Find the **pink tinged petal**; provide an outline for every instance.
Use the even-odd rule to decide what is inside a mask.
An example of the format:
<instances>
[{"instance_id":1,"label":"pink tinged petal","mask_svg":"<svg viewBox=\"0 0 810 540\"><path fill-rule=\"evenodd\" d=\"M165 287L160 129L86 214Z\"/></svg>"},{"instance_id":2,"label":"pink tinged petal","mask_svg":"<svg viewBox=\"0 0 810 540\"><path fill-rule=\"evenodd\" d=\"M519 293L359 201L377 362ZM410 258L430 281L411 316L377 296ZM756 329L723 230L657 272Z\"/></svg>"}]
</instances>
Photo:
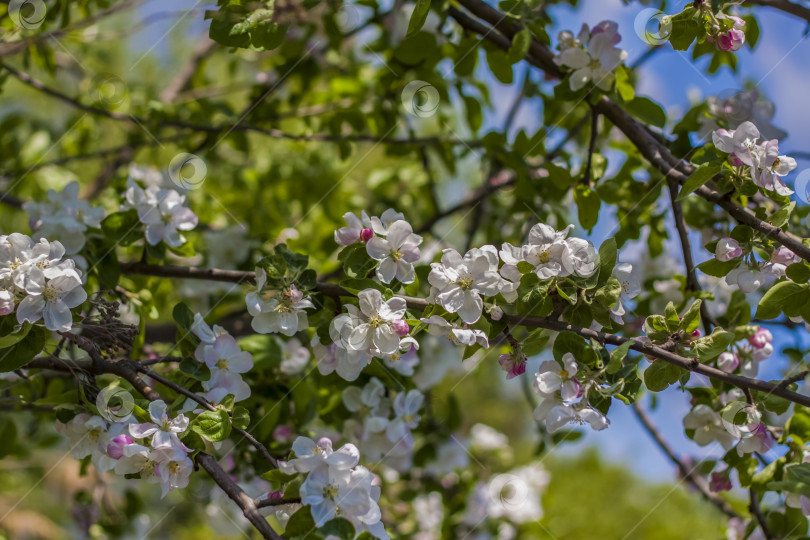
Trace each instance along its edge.
<instances>
[{"instance_id":1,"label":"pink tinged petal","mask_svg":"<svg viewBox=\"0 0 810 540\"><path fill-rule=\"evenodd\" d=\"M404 260L400 260L395 263L396 265L396 276L399 281L404 284L414 283L415 279L415 270L413 264Z\"/></svg>"},{"instance_id":2,"label":"pink tinged petal","mask_svg":"<svg viewBox=\"0 0 810 540\"><path fill-rule=\"evenodd\" d=\"M464 322L468 324L473 324L480 318L483 308L483 301L479 295L470 291L468 291L465 295L464 303L458 313Z\"/></svg>"},{"instance_id":3,"label":"pink tinged petal","mask_svg":"<svg viewBox=\"0 0 810 540\"><path fill-rule=\"evenodd\" d=\"M164 225L161 223L155 223L153 224L149 224L146 229L146 239L149 244L153 246L159 244L163 240L164 234Z\"/></svg>"},{"instance_id":4,"label":"pink tinged petal","mask_svg":"<svg viewBox=\"0 0 810 540\"><path fill-rule=\"evenodd\" d=\"M395 222L388 228L387 239L389 244L395 248L401 247L413 232L411 225L406 221L400 220Z\"/></svg>"},{"instance_id":5,"label":"pink tinged petal","mask_svg":"<svg viewBox=\"0 0 810 540\"><path fill-rule=\"evenodd\" d=\"M42 316L46 302L42 296L26 296L17 307L17 311L16 316L18 323L22 323L26 321L33 323L38 321Z\"/></svg>"},{"instance_id":6,"label":"pink tinged petal","mask_svg":"<svg viewBox=\"0 0 810 540\"><path fill-rule=\"evenodd\" d=\"M392 244L386 239L379 237L372 237L366 244L366 251L370 257L376 260L381 260L388 257L391 253L392 249Z\"/></svg>"},{"instance_id":7,"label":"pink tinged petal","mask_svg":"<svg viewBox=\"0 0 810 540\"><path fill-rule=\"evenodd\" d=\"M253 357L248 351L241 351L240 352L232 356L228 359L228 363L229 371L236 373L244 373L250 370L253 366Z\"/></svg>"},{"instance_id":8,"label":"pink tinged petal","mask_svg":"<svg viewBox=\"0 0 810 540\"><path fill-rule=\"evenodd\" d=\"M143 439L148 437L152 435L158 431L158 426L153 423L142 423L140 424L129 424L128 428L131 436L137 439Z\"/></svg>"},{"instance_id":9,"label":"pink tinged petal","mask_svg":"<svg viewBox=\"0 0 810 540\"><path fill-rule=\"evenodd\" d=\"M379 349L382 354L392 354L398 350L399 343L400 339L389 325L386 324L376 328L373 335L373 344Z\"/></svg>"},{"instance_id":10,"label":"pink tinged petal","mask_svg":"<svg viewBox=\"0 0 810 540\"><path fill-rule=\"evenodd\" d=\"M46 302L43 311L43 319L46 329L53 331L61 331L66 332L70 330L72 326L72 316L69 308L63 302Z\"/></svg>"},{"instance_id":11,"label":"pink tinged petal","mask_svg":"<svg viewBox=\"0 0 810 540\"><path fill-rule=\"evenodd\" d=\"M397 270L398 268L397 263L392 257L385 257L387 258L382 258L376 272L378 278L384 283L390 283L397 275Z\"/></svg>"},{"instance_id":12,"label":"pink tinged petal","mask_svg":"<svg viewBox=\"0 0 810 540\"><path fill-rule=\"evenodd\" d=\"M150 417L154 423L158 424L162 423L163 419L167 417L166 411L167 407L163 400L157 400L151 402L149 406Z\"/></svg>"},{"instance_id":13,"label":"pink tinged petal","mask_svg":"<svg viewBox=\"0 0 810 540\"><path fill-rule=\"evenodd\" d=\"M350 245L356 242L360 237L360 230L346 227L335 231L334 236L336 243L346 246Z\"/></svg>"}]
</instances>

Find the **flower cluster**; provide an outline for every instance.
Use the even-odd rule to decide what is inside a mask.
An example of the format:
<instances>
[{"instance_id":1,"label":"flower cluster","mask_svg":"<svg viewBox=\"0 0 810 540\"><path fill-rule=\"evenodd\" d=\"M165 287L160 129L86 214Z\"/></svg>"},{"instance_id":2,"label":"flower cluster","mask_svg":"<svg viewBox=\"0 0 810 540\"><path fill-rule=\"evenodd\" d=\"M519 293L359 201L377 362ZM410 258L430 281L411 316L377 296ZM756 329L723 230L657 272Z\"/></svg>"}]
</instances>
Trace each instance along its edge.
<instances>
[{"instance_id":1,"label":"flower cluster","mask_svg":"<svg viewBox=\"0 0 810 540\"><path fill-rule=\"evenodd\" d=\"M721 151L729 154L728 163L735 167L747 167L751 178L756 185L768 191L774 191L781 196L787 196L793 193L783 182L781 178L797 167L795 159L779 154L778 141L775 139L759 142L760 132L751 121L741 123L735 130L718 129L713 134L714 145Z\"/></svg>"},{"instance_id":2,"label":"flower cluster","mask_svg":"<svg viewBox=\"0 0 810 540\"><path fill-rule=\"evenodd\" d=\"M307 328L308 324L308 318L304 310L314 308L312 302L304 297L304 293L298 290L295 285L291 285L282 291L272 291L265 289L267 278L266 270L257 266L255 270L256 280L256 289L246 295L246 303L249 314L253 317L251 325L256 332L264 334L271 333L280 333L286 336L292 336L300 330Z\"/></svg>"},{"instance_id":3,"label":"flower cluster","mask_svg":"<svg viewBox=\"0 0 810 540\"><path fill-rule=\"evenodd\" d=\"M587 24L584 24L576 38L571 31L564 31L559 34L559 46L560 54L553 59L556 64L573 70L569 80L570 90L577 91L591 82L604 91L611 91L615 77L613 72L628 56L627 52L614 46L621 40L616 23L611 21L603 21L590 30Z\"/></svg>"},{"instance_id":4,"label":"flower cluster","mask_svg":"<svg viewBox=\"0 0 810 540\"><path fill-rule=\"evenodd\" d=\"M330 323L330 334L334 347L330 350L315 351L319 358L319 369L323 374L337 370L339 375L347 380L354 380L373 357L383 358L403 352L409 351L416 342L413 338L408 338L409 326L403 318L406 310L406 303L403 298L395 297L384 300L381 292L375 289L366 289L358 293L358 305L346 304L347 313L340 314Z\"/></svg>"},{"instance_id":5,"label":"flower cluster","mask_svg":"<svg viewBox=\"0 0 810 540\"><path fill-rule=\"evenodd\" d=\"M301 502L310 508L315 523L318 528L337 516L351 521L358 533L367 531L376 538L387 540L390 536L385 532L378 503L381 488L375 483L377 479L368 469L358 464L359 460L359 451L353 444L346 444L337 450L333 450L331 439L321 438L317 442L305 437L298 437L291 446L296 458L279 462L279 468L286 474L302 473L307 475L300 489Z\"/></svg>"},{"instance_id":6,"label":"flower cluster","mask_svg":"<svg viewBox=\"0 0 810 540\"><path fill-rule=\"evenodd\" d=\"M201 314L197 313L194 318L192 330L201 341L195 351L196 360L206 365L210 371L210 378L202 383L206 399L215 403L219 403L228 395L233 395L235 403L248 398L251 393L250 387L242 378L242 374L248 372L253 366L253 358L251 354L241 349L234 338L221 327L216 325L212 328L207 325ZM196 403L189 399L187 405L193 408Z\"/></svg>"},{"instance_id":7,"label":"flower cluster","mask_svg":"<svg viewBox=\"0 0 810 540\"><path fill-rule=\"evenodd\" d=\"M801 262L801 258L788 248L780 246L773 250L769 262L755 260L755 252L751 243L745 243L741 245L739 241L731 237L723 237L717 241L715 248L715 257L718 261L725 262L736 261L738 265L727 273L725 280L728 285L735 285L743 292L747 294L758 290L768 278L779 278L785 276L787 267L795 263Z\"/></svg>"},{"instance_id":8,"label":"flower cluster","mask_svg":"<svg viewBox=\"0 0 810 540\"><path fill-rule=\"evenodd\" d=\"M178 247L184 244L186 240L180 231L191 231L198 225L198 219L191 209L185 206L185 196L172 189L162 189L152 184L143 190L131 176L127 182L127 189L123 195L125 199L120 208L122 211L132 209L137 211L140 222L147 226L145 232L147 242L154 246L163 241L168 247Z\"/></svg>"},{"instance_id":9,"label":"flower cluster","mask_svg":"<svg viewBox=\"0 0 810 540\"><path fill-rule=\"evenodd\" d=\"M593 245L587 240L567 236L574 225L570 225L560 232L548 225L539 223L532 227L529 233L528 244L518 247L504 242L499 253L504 264L500 271L501 275L511 282L519 282L522 273L518 268L518 263L525 262L531 265L533 272L542 280L558 277L566 277L570 276L589 277L597 270L597 254ZM507 300L515 297L504 294Z\"/></svg>"},{"instance_id":10,"label":"flower cluster","mask_svg":"<svg viewBox=\"0 0 810 540\"><path fill-rule=\"evenodd\" d=\"M65 248L67 254L72 255L77 253L84 247L86 240L85 233L88 228L99 228L104 217L105 211L103 207L93 207L86 201L78 199L79 184L74 181L69 183L59 192L49 188L46 195L48 201L38 202L28 202L23 205L24 211L28 213L30 226L36 232L34 239L48 238L60 241Z\"/></svg>"},{"instance_id":11,"label":"flower cluster","mask_svg":"<svg viewBox=\"0 0 810 540\"><path fill-rule=\"evenodd\" d=\"M762 414L753 406L738 399L743 397L741 390L734 390L725 395L721 396L720 405L724 406L719 414L712 406L705 403L699 403L685 416L683 421L685 429L693 430L692 438L699 446L705 446L717 441L727 451L733 447L735 442L739 441L736 447L737 454L741 457L746 454L755 453L764 454L774 445L775 441L767 426L762 420ZM740 421L739 417L743 417L743 425L737 425Z\"/></svg>"},{"instance_id":12,"label":"flower cluster","mask_svg":"<svg viewBox=\"0 0 810 540\"><path fill-rule=\"evenodd\" d=\"M72 326L72 314L70 310L79 306L88 298L82 284L81 272L76 266L74 261L68 258L64 259L65 250L60 242L42 239L36 243L28 236L18 233L13 233L7 236L0 236L0 315L6 315L16 311L17 321L21 324L25 322L34 323L42 319L46 328L52 331L69 331Z\"/></svg>"},{"instance_id":13,"label":"flower cluster","mask_svg":"<svg viewBox=\"0 0 810 540\"><path fill-rule=\"evenodd\" d=\"M342 246L349 246L360 241L366 244L366 251L371 258L378 261L377 276L383 283L389 283L396 278L402 283L412 283L415 279L414 263L420 260L420 250L418 246L422 243L422 237L413 233L412 226L404 219L404 215L388 208L380 217L369 217L363 210L360 218L349 212L343 216L348 226L335 231L335 241Z\"/></svg>"},{"instance_id":14,"label":"flower cluster","mask_svg":"<svg viewBox=\"0 0 810 540\"><path fill-rule=\"evenodd\" d=\"M411 464L411 459L414 448L414 439L411 432L418 424L420 420L419 412L424 400L424 395L417 390L404 391L397 394L393 400L386 396L386 388L377 378L373 378L363 387L350 386L343 390L342 397L343 403L347 410L354 413L354 417L344 423L344 429L352 438L357 440L367 460L376 462L385 459L386 464L400 470L407 470Z\"/></svg>"},{"instance_id":15,"label":"flower cluster","mask_svg":"<svg viewBox=\"0 0 810 540\"><path fill-rule=\"evenodd\" d=\"M189 419L181 414L175 418L169 418L166 405L162 400L150 402L149 411L151 422L143 423L108 423L103 417L81 413L66 423L57 422L57 430L68 438L73 456L77 459L90 457L93 464L100 472L113 471L119 475L137 475L148 482L160 482L164 498L170 490L187 487L193 466L188 454L191 450L184 445L178 436L188 429Z\"/></svg>"},{"instance_id":16,"label":"flower cluster","mask_svg":"<svg viewBox=\"0 0 810 540\"><path fill-rule=\"evenodd\" d=\"M742 18L730 15L720 15L717 19L728 21L731 26L727 29L723 29L718 32L716 36L707 38L709 42L714 41L718 49L722 51L734 52L740 49L745 42L746 38L745 29L746 23Z\"/></svg>"},{"instance_id":17,"label":"flower cluster","mask_svg":"<svg viewBox=\"0 0 810 540\"><path fill-rule=\"evenodd\" d=\"M599 431L608 427L609 421L604 415L587 404L587 388L582 385L576 376L580 369L572 353L565 353L562 358L562 369L557 361L553 360L542 362L535 377L534 390L543 399L534 411L534 418L539 422L543 422L548 432L552 433L570 423L581 424L588 423L595 430ZM579 402L573 403L573 401L580 398Z\"/></svg>"},{"instance_id":18,"label":"flower cluster","mask_svg":"<svg viewBox=\"0 0 810 540\"><path fill-rule=\"evenodd\" d=\"M732 350L721 353L717 360L717 367L726 373L734 373L739 367L739 373L747 377L757 377L760 362L768 358L773 354L772 335L770 331L764 328L758 328L744 340L733 345Z\"/></svg>"}]
</instances>

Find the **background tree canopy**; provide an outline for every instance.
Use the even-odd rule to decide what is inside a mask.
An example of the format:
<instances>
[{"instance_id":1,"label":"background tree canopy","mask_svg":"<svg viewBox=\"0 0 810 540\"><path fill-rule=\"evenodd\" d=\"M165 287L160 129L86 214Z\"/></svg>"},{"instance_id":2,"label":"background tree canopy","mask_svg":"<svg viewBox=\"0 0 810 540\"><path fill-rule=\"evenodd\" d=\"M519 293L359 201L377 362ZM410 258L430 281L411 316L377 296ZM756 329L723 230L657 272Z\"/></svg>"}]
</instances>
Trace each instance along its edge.
<instances>
[{"instance_id":1,"label":"background tree canopy","mask_svg":"<svg viewBox=\"0 0 810 540\"><path fill-rule=\"evenodd\" d=\"M0 538L334 538L743 539L806 538L810 511L810 398L806 386L810 325L810 178L799 142L805 135L803 88L810 4L799 0L551 0L281 1L13 0L0 5L0 462Z\"/></svg>"}]
</instances>

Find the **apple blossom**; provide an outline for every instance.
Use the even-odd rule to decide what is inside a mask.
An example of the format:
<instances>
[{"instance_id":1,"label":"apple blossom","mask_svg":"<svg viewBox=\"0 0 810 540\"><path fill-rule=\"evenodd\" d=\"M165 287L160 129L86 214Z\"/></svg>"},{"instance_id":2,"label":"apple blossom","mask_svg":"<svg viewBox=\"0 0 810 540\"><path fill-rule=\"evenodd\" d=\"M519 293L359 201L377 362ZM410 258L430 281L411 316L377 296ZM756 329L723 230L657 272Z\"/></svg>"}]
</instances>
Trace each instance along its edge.
<instances>
[{"instance_id":1,"label":"apple blossom","mask_svg":"<svg viewBox=\"0 0 810 540\"><path fill-rule=\"evenodd\" d=\"M698 445L705 446L715 441L719 443L725 450L729 450L733 445L736 439L735 435L725 428L720 415L705 404L698 404L684 417L683 421L684 427L688 430L694 430L694 434L692 438Z\"/></svg>"},{"instance_id":2,"label":"apple blossom","mask_svg":"<svg viewBox=\"0 0 810 540\"><path fill-rule=\"evenodd\" d=\"M718 368L727 373L731 373L737 368L739 364L739 360L737 356L731 352L725 351L719 355L717 362Z\"/></svg>"},{"instance_id":3,"label":"apple blossom","mask_svg":"<svg viewBox=\"0 0 810 540\"><path fill-rule=\"evenodd\" d=\"M497 267L493 270L494 247L486 250L475 248L468 251L463 257L453 249L444 250L440 263L432 263L428 281L435 290L436 302L451 313L458 313L464 322L470 324L474 323L480 318L483 308L482 296L494 296L498 294L501 284L501 278L497 272Z\"/></svg>"},{"instance_id":4,"label":"apple blossom","mask_svg":"<svg viewBox=\"0 0 810 540\"><path fill-rule=\"evenodd\" d=\"M127 183L127 190L124 195L125 201L121 209L133 208L137 211L140 222L146 225L146 241L151 245L157 245L162 241L171 247L178 247L186 242L180 231L188 231L194 229L198 223L198 217L185 205L185 196L172 189L159 189L152 185L144 191L131 177Z\"/></svg>"},{"instance_id":5,"label":"apple blossom","mask_svg":"<svg viewBox=\"0 0 810 540\"><path fill-rule=\"evenodd\" d=\"M286 336L292 336L309 325L305 309L313 309L315 305L308 299L304 298L304 294L293 285L266 300L262 296L267 277L264 269L256 266L256 290L247 294L245 299L248 311L252 317L251 326L256 332L264 334L271 333L280 333Z\"/></svg>"},{"instance_id":6,"label":"apple blossom","mask_svg":"<svg viewBox=\"0 0 810 540\"><path fill-rule=\"evenodd\" d=\"M395 352L391 354L381 354L380 356L386 366L403 375L410 376L414 374L414 369L419 363L419 358L416 352L419 348L419 343L414 338L406 337L400 341L399 349Z\"/></svg>"},{"instance_id":7,"label":"apple blossom","mask_svg":"<svg viewBox=\"0 0 810 540\"><path fill-rule=\"evenodd\" d=\"M756 154L758 148L757 143L760 136L760 132L751 121L747 121L740 124L735 130L717 129L712 135L714 145L721 151L729 154L733 154L744 164L750 166L755 166Z\"/></svg>"},{"instance_id":8,"label":"apple blossom","mask_svg":"<svg viewBox=\"0 0 810 540\"><path fill-rule=\"evenodd\" d=\"M386 434L391 442L395 442L410 436L410 431L416 427L420 421L419 410L421 409L424 399L424 395L416 389L406 392L399 393L396 397L393 404L394 414L394 419L389 422L386 427Z\"/></svg>"},{"instance_id":9,"label":"apple blossom","mask_svg":"<svg viewBox=\"0 0 810 540\"><path fill-rule=\"evenodd\" d=\"M125 434L121 434L112 438L106 449L107 455L114 459L120 459L123 455L123 447L134 443L132 438Z\"/></svg>"},{"instance_id":10,"label":"apple blossom","mask_svg":"<svg viewBox=\"0 0 810 540\"><path fill-rule=\"evenodd\" d=\"M551 398L559 391L563 402L569 402L582 396L582 386L576 377L579 368L572 353L565 353L562 358L563 367L560 370L560 364L553 360L543 362L540 366L538 372L535 377L534 387L536 392L542 397Z\"/></svg>"},{"instance_id":11,"label":"apple blossom","mask_svg":"<svg viewBox=\"0 0 810 540\"><path fill-rule=\"evenodd\" d=\"M623 318L626 312L623 301L626 299L631 299L637 296L641 291L641 282L639 273L634 271L633 265L629 263L617 263L612 272L612 276L618 280L621 286L621 293L614 306L610 307L610 316L612 320L619 324L623 324Z\"/></svg>"},{"instance_id":12,"label":"apple blossom","mask_svg":"<svg viewBox=\"0 0 810 540\"><path fill-rule=\"evenodd\" d=\"M773 337L771 333L768 329L759 327L756 332L747 338L748 341L751 346L757 349L762 349L767 345L772 343Z\"/></svg>"},{"instance_id":13,"label":"apple blossom","mask_svg":"<svg viewBox=\"0 0 810 540\"><path fill-rule=\"evenodd\" d=\"M157 448L153 451L161 455L156 464L155 472L161 484L163 498L170 491L179 488L184 488L188 485L191 472L193 471L193 464L190 458L184 453L179 451L175 448Z\"/></svg>"},{"instance_id":14,"label":"apple blossom","mask_svg":"<svg viewBox=\"0 0 810 540\"><path fill-rule=\"evenodd\" d=\"M364 209L359 220L354 213L350 212L345 213L343 218L347 225L346 227L336 230L334 234L335 242L344 246L350 245L358 241L364 231L368 231L372 233L370 229L371 225L371 221ZM367 238L362 240L366 243L372 235L367 233Z\"/></svg>"},{"instance_id":15,"label":"apple blossom","mask_svg":"<svg viewBox=\"0 0 810 540\"><path fill-rule=\"evenodd\" d=\"M405 300L396 296L384 302L381 292L375 289L366 289L358 293L358 306L350 305L345 306L351 319L342 327L341 334L346 337L345 342L347 348L354 351L369 351L374 347L383 354L392 354L398 350L400 339L393 329L392 324L403 317L406 309Z\"/></svg>"},{"instance_id":16,"label":"apple blossom","mask_svg":"<svg viewBox=\"0 0 810 540\"><path fill-rule=\"evenodd\" d=\"M748 432L743 435L736 448L738 456L742 457L745 454L755 452L761 454L766 453L773 445L775 441L765 425L761 421L748 426Z\"/></svg>"},{"instance_id":17,"label":"apple blossom","mask_svg":"<svg viewBox=\"0 0 810 540\"><path fill-rule=\"evenodd\" d=\"M591 81L602 90L608 91L612 88L615 77L613 71L627 59L627 52L614 46L621 39L617 31L616 23L604 20L590 32L587 25L583 26L575 41L570 33L561 36L560 54L553 59L556 64L573 70L569 82L571 90L576 91L582 88Z\"/></svg>"},{"instance_id":18,"label":"apple blossom","mask_svg":"<svg viewBox=\"0 0 810 540\"><path fill-rule=\"evenodd\" d=\"M489 343L486 335L481 329L469 329L465 327L460 328L438 315L434 315L428 318L423 318L419 321L428 325L428 332L433 335L437 335L447 337L452 342L457 345L470 346L477 344L488 349Z\"/></svg>"},{"instance_id":19,"label":"apple blossom","mask_svg":"<svg viewBox=\"0 0 810 540\"><path fill-rule=\"evenodd\" d=\"M25 292L27 296L18 304L16 315L19 323L27 322L34 323L43 318L45 326L48 330L66 332L71 330L73 322L72 315L70 310L84 303L87 297L77 270L70 268L41 270L37 265L28 271L25 284Z\"/></svg>"},{"instance_id":20,"label":"apple blossom","mask_svg":"<svg viewBox=\"0 0 810 540\"><path fill-rule=\"evenodd\" d=\"M779 246L771 253L771 262L782 265L786 267L793 264L802 262L802 259L789 249L783 246Z\"/></svg>"},{"instance_id":21,"label":"apple blossom","mask_svg":"<svg viewBox=\"0 0 810 540\"><path fill-rule=\"evenodd\" d=\"M336 372L343 379L349 381L356 380L363 369L371 360L371 355L365 351L353 351L341 346L337 341L325 346L321 344L317 334L312 340L313 351L318 362L317 367L321 375L326 375ZM340 328L349 321L349 316L345 314L343 318L339 317L332 321L330 332L335 338L340 339Z\"/></svg>"},{"instance_id":22,"label":"apple blossom","mask_svg":"<svg viewBox=\"0 0 810 540\"><path fill-rule=\"evenodd\" d=\"M71 181L58 193L50 188L46 194L47 202L28 202L23 205L23 209L29 214L32 229L36 231L35 240L45 237L58 240L64 245L68 254L76 254L84 247L86 240L85 233L88 228L99 228L105 213L104 207L93 207L86 201L78 199L79 185L76 181Z\"/></svg>"},{"instance_id":23,"label":"apple blossom","mask_svg":"<svg viewBox=\"0 0 810 540\"><path fill-rule=\"evenodd\" d=\"M306 366L309 363L310 355L309 349L302 345L300 341L296 337L281 343L282 360L279 367L282 373L286 375L294 375L300 373Z\"/></svg>"},{"instance_id":24,"label":"apple blossom","mask_svg":"<svg viewBox=\"0 0 810 540\"><path fill-rule=\"evenodd\" d=\"M130 424L128 427L130 435L135 438L140 439L151 437L151 444L153 448L171 447L186 451L189 451L179 438L178 434L185 432L189 425L189 420L185 415L181 414L174 418L170 418L167 413L167 406L163 400L156 400L149 403L149 412L152 422Z\"/></svg>"},{"instance_id":25,"label":"apple blossom","mask_svg":"<svg viewBox=\"0 0 810 540\"><path fill-rule=\"evenodd\" d=\"M769 191L775 191L778 195L788 196L793 194L793 190L789 189L780 178L788 174L797 167L796 160L784 155L779 155L778 140L770 140L763 143L757 147L755 155L756 157L754 165L751 170L752 178L757 185Z\"/></svg>"},{"instance_id":26,"label":"apple blossom","mask_svg":"<svg viewBox=\"0 0 810 540\"><path fill-rule=\"evenodd\" d=\"M546 398L541 401L534 411L534 418L539 422L543 423L549 433L554 433L566 425L571 424L577 424L581 425L588 423L592 429L598 431L606 429L609 424L608 419L598 411L586 405L579 403L568 405L553 398Z\"/></svg>"},{"instance_id":27,"label":"apple blossom","mask_svg":"<svg viewBox=\"0 0 810 540\"><path fill-rule=\"evenodd\" d=\"M745 42L746 36L744 30L746 23L742 18L734 16L725 17L733 22L732 28L720 34L716 38L716 45L719 50L733 52L739 50Z\"/></svg>"},{"instance_id":28,"label":"apple blossom","mask_svg":"<svg viewBox=\"0 0 810 540\"><path fill-rule=\"evenodd\" d=\"M234 400L238 402L249 397L251 393L250 387L243 381L241 374L245 373L253 367L253 358L251 354L241 349L233 337L227 334L223 334L216 337L213 344L204 346L202 350L198 347L196 354L197 360L206 364L211 374L209 380L203 382L203 388L208 391L216 387L227 389L229 394L234 395Z\"/></svg>"},{"instance_id":29,"label":"apple blossom","mask_svg":"<svg viewBox=\"0 0 810 540\"><path fill-rule=\"evenodd\" d=\"M390 283L395 277L402 283L412 283L415 279L414 263L420 259L420 251L418 247L422 242L422 237L413 233L411 225L403 219L395 222L388 228L386 237L372 237L366 244L366 249L370 257L378 261L377 276L383 283Z\"/></svg>"},{"instance_id":30,"label":"apple blossom","mask_svg":"<svg viewBox=\"0 0 810 540\"><path fill-rule=\"evenodd\" d=\"M723 263L739 257L742 255L742 249L739 244L735 239L729 237L725 237L718 240L715 250L715 258Z\"/></svg>"},{"instance_id":31,"label":"apple blossom","mask_svg":"<svg viewBox=\"0 0 810 540\"><path fill-rule=\"evenodd\" d=\"M758 266L751 267L744 265L733 269L726 275L725 280L728 285L735 285L744 293L748 294L754 292L762 286L767 276Z\"/></svg>"},{"instance_id":32,"label":"apple blossom","mask_svg":"<svg viewBox=\"0 0 810 540\"><path fill-rule=\"evenodd\" d=\"M523 374L525 373L527 358L521 354L512 352L514 353L506 353L499 356L498 362L501 367L501 369L507 373L507 380Z\"/></svg>"}]
</instances>

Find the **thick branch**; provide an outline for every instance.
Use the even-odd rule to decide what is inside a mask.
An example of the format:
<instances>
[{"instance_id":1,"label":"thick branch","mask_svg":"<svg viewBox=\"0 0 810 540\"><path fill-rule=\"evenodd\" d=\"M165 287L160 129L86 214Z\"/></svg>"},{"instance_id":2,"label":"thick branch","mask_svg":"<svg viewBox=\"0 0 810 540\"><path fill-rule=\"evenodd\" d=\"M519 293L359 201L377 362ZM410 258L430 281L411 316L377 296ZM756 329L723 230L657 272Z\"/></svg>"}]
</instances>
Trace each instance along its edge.
<instances>
[{"instance_id":1,"label":"thick branch","mask_svg":"<svg viewBox=\"0 0 810 540\"><path fill-rule=\"evenodd\" d=\"M683 478L698 490L705 499L713 504L721 511L730 518L740 517L731 507L728 502L719 497L711 491L710 487L707 482L702 476L695 474L693 469L689 468L677 455L660 433L647 413L642 408L637 401L631 404L635 414L645 429L660 448L678 468Z\"/></svg>"},{"instance_id":2,"label":"thick branch","mask_svg":"<svg viewBox=\"0 0 810 540\"><path fill-rule=\"evenodd\" d=\"M546 329L559 332L568 331L575 333L586 339L593 339L604 345L608 344L618 346L630 341L630 348L643 354L657 358L679 367L740 388L759 391L774 395L795 403L810 407L810 397L788 390L778 384L727 373L711 366L702 364L695 358L687 358L653 345L616 335L577 326L554 319L533 316L505 314L504 317L511 327L520 326ZM122 273L163 277L202 279L240 283L248 283L254 281L254 274L250 272L204 268L152 265L140 263L127 263L121 265ZM324 295L336 297L353 295L338 284L319 282L315 288ZM401 296L406 302L408 308L423 312L430 304L425 299L405 296Z\"/></svg>"}]
</instances>

